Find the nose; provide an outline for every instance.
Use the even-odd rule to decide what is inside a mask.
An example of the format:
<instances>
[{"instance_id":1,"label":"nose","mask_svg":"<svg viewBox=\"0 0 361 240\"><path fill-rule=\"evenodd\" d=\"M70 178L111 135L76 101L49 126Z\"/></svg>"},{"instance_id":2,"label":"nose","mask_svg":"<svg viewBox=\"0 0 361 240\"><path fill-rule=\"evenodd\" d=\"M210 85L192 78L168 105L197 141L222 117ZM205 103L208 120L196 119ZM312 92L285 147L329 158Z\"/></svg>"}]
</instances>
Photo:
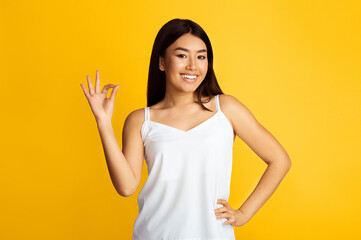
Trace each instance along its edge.
<instances>
[{"instance_id":1,"label":"nose","mask_svg":"<svg viewBox=\"0 0 361 240\"><path fill-rule=\"evenodd\" d=\"M189 58L188 65L187 64L187 69L194 70L196 69L196 64L195 66L196 61L194 60L192 59L194 58Z\"/></svg>"}]
</instances>

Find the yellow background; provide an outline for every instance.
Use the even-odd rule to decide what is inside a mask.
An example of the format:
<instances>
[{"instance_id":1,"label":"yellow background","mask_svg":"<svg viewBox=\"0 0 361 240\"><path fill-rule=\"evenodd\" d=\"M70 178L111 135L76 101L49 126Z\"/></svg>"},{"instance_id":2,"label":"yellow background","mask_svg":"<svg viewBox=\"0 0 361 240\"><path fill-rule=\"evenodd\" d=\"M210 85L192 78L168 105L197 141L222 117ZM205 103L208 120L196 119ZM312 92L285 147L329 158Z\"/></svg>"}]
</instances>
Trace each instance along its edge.
<instances>
[{"instance_id":1,"label":"yellow background","mask_svg":"<svg viewBox=\"0 0 361 240\"><path fill-rule=\"evenodd\" d=\"M85 1L14 1L0 0L1 36L0 41L1 95L1 166L0 239L131 239L134 222L138 213L137 196L147 177L147 168L144 163L142 180L136 194L127 198L117 195L109 176L95 120L79 83L87 84L85 75L90 75L94 84L96 70L100 70L101 86L109 83L120 84L116 100L112 122L120 147L122 129L125 118L132 111L146 106L146 83L151 51L156 34L165 23L174 18L188 18L201 25L207 33L212 43L215 58L214 67L220 86L225 93L235 96L248 107L260 123L273 134L287 151L292 161L292 167L274 194L246 225L235 228L236 238L249 240L276 239L360 239L360 198L361 70L360 32L361 8L359 1L226 1ZM234 145L234 160L229 204L234 208L239 208L253 190L267 166L238 136Z\"/></svg>"}]
</instances>

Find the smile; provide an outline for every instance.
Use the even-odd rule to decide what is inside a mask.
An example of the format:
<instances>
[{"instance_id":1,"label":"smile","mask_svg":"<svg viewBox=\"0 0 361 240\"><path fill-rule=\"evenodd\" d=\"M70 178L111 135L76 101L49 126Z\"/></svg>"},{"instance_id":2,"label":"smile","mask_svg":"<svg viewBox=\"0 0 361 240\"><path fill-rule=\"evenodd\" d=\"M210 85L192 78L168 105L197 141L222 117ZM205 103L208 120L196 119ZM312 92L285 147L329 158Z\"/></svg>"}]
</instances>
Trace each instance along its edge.
<instances>
[{"instance_id":1,"label":"smile","mask_svg":"<svg viewBox=\"0 0 361 240\"><path fill-rule=\"evenodd\" d=\"M182 78L186 81L191 83L195 82L198 76L196 75L191 75L181 74Z\"/></svg>"}]
</instances>

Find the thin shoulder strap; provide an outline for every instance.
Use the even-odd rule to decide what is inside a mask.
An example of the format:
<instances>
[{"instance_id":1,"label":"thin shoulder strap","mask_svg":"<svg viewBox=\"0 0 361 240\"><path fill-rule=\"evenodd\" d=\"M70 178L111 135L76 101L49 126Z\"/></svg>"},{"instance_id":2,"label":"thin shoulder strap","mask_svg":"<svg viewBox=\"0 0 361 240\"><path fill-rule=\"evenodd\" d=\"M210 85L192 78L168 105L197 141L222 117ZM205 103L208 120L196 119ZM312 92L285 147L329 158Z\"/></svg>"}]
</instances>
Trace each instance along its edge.
<instances>
[{"instance_id":1,"label":"thin shoulder strap","mask_svg":"<svg viewBox=\"0 0 361 240\"><path fill-rule=\"evenodd\" d=\"M145 120L149 120L149 107L144 108L145 110Z\"/></svg>"},{"instance_id":2,"label":"thin shoulder strap","mask_svg":"<svg viewBox=\"0 0 361 240\"><path fill-rule=\"evenodd\" d=\"M219 95L218 93L215 97L215 100L217 112L221 110L220 107L219 99Z\"/></svg>"}]
</instances>

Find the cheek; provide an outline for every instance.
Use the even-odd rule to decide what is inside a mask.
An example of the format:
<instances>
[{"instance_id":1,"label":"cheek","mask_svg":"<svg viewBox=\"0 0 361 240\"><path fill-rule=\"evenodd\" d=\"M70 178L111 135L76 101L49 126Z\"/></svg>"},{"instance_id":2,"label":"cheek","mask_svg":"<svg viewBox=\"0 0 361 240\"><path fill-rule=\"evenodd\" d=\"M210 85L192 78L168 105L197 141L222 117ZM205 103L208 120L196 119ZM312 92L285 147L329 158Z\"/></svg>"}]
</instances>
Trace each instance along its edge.
<instances>
[{"instance_id":1,"label":"cheek","mask_svg":"<svg viewBox=\"0 0 361 240\"><path fill-rule=\"evenodd\" d=\"M169 62L169 67L170 69L174 69L176 70L180 68L184 67L185 63L184 65L184 61L179 60L175 59L176 60L173 60Z\"/></svg>"},{"instance_id":2,"label":"cheek","mask_svg":"<svg viewBox=\"0 0 361 240\"><path fill-rule=\"evenodd\" d=\"M207 62L203 64L202 67L202 71L205 75L207 73L208 67L208 62Z\"/></svg>"}]
</instances>

